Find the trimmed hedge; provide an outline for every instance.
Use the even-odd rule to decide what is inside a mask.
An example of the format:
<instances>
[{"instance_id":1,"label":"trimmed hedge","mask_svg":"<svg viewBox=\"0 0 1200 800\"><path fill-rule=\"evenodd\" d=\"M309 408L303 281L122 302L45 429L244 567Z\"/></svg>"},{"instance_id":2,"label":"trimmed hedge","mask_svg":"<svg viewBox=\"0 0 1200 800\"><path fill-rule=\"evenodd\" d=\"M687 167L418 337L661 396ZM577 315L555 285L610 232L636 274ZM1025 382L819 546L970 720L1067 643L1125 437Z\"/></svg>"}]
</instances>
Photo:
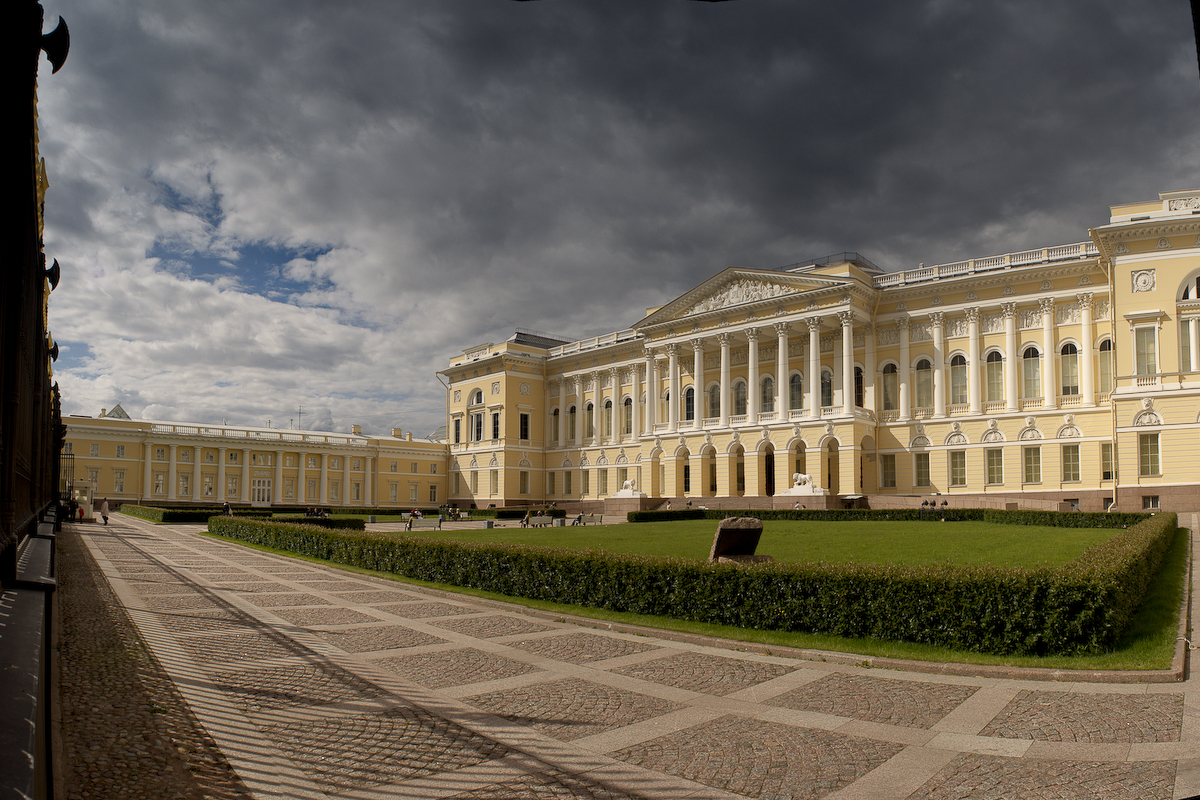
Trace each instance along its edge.
<instances>
[{"instance_id":1,"label":"trimmed hedge","mask_svg":"<svg viewBox=\"0 0 1200 800\"><path fill-rule=\"evenodd\" d=\"M358 516L305 517L301 515L293 516L279 516L272 518L273 522L307 525L332 530L354 530L361 531L365 530L366 521L364 517Z\"/></svg>"},{"instance_id":2,"label":"trimmed hedge","mask_svg":"<svg viewBox=\"0 0 1200 800\"><path fill-rule=\"evenodd\" d=\"M210 517L222 515L224 510L218 506L194 508L169 507L165 508L127 504L120 506L121 512L157 523L183 523L206 522ZM234 516L256 519L269 519L272 515L271 510L237 508L231 509Z\"/></svg>"},{"instance_id":3,"label":"trimmed hedge","mask_svg":"<svg viewBox=\"0 0 1200 800\"><path fill-rule=\"evenodd\" d=\"M1029 511L1023 510L1014 511L971 508L948 508L943 510L899 509L760 509L734 510L712 509L703 510L691 509L628 512L627 519L630 523L695 519L721 520L730 517L753 517L766 521L779 520L844 521L931 521L943 519L947 521L980 521L1005 525L1013 525L1090 528L1120 528L1138 524L1153 515L1146 513Z\"/></svg>"},{"instance_id":4,"label":"trimmed hedge","mask_svg":"<svg viewBox=\"0 0 1200 800\"><path fill-rule=\"evenodd\" d=\"M527 513L531 515L542 515L554 518L566 518L566 510L556 508L548 509L526 508L502 508L494 510L496 519L522 519Z\"/></svg>"},{"instance_id":5,"label":"trimmed hedge","mask_svg":"<svg viewBox=\"0 0 1200 800\"><path fill-rule=\"evenodd\" d=\"M341 534L306 526L217 517L209 519L210 533L360 568L533 599L752 628L824 633L847 637L902 640L995 654L1066 655L1101 652L1116 646L1176 534L1176 515L1164 512L1087 549L1076 561L1059 567L1016 569L989 567L769 563L751 568L694 561L515 545L429 541L383 534Z\"/></svg>"}]
</instances>

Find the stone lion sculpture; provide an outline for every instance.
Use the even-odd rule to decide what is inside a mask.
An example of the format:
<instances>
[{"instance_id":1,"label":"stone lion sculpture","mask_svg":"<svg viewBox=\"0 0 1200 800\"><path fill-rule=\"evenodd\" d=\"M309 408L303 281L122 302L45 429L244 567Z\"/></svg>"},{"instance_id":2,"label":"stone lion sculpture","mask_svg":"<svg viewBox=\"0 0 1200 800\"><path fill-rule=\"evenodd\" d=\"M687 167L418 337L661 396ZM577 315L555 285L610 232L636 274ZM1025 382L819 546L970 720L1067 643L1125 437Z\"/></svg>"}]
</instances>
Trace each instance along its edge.
<instances>
[{"instance_id":1,"label":"stone lion sculpture","mask_svg":"<svg viewBox=\"0 0 1200 800\"><path fill-rule=\"evenodd\" d=\"M812 481L811 475L797 472L793 474L792 478L794 487L799 487L809 485L811 485Z\"/></svg>"},{"instance_id":2,"label":"stone lion sculpture","mask_svg":"<svg viewBox=\"0 0 1200 800\"><path fill-rule=\"evenodd\" d=\"M622 490L632 490L636 489L636 480L631 478L623 482Z\"/></svg>"}]
</instances>

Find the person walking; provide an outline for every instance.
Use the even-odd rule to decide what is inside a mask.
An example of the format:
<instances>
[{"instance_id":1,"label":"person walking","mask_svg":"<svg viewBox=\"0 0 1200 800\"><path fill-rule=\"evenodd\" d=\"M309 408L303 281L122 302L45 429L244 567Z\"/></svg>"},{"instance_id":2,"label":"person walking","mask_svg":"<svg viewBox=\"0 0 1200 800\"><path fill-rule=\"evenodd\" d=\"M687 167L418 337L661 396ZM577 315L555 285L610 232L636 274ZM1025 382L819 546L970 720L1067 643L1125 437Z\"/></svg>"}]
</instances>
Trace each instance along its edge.
<instances>
[{"instance_id":1,"label":"person walking","mask_svg":"<svg viewBox=\"0 0 1200 800\"><path fill-rule=\"evenodd\" d=\"M110 512L107 498L104 498L101 503L100 512L104 525L107 526Z\"/></svg>"},{"instance_id":2,"label":"person walking","mask_svg":"<svg viewBox=\"0 0 1200 800\"><path fill-rule=\"evenodd\" d=\"M227 516L231 516L231 508L229 502L225 501L223 505L223 515Z\"/></svg>"}]
</instances>

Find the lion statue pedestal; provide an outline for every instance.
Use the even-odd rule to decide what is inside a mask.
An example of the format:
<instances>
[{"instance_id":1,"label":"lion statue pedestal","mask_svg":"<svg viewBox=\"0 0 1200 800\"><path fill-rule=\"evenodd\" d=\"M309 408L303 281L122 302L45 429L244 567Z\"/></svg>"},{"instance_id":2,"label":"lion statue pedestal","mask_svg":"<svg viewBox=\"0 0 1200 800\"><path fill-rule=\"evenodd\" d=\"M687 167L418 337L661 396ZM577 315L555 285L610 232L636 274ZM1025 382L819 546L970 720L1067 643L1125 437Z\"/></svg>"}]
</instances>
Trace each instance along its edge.
<instances>
[{"instance_id":1,"label":"lion statue pedestal","mask_svg":"<svg viewBox=\"0 0 1200 800\"><path fill-rule=\"evenodd\" d=\"M814 486L811 475L800 473L794 473L792 477L793 485L787 489L777 493L777 495L788 496L825 496L829 495L829 490L825 488Z\"/></svg>"},{"instance_id":2,"label":"lion statue pedestal","mask_svg":"<svg viewBox=\"0 0 1200 800\"><path fill-rule=\"evenodd\" d=\"M636 479L629 479L624 482L621 489L611 496L615 498L644 498L648 496L645 493L638 491L636 485Z\"/></svg>"}]
</instances>

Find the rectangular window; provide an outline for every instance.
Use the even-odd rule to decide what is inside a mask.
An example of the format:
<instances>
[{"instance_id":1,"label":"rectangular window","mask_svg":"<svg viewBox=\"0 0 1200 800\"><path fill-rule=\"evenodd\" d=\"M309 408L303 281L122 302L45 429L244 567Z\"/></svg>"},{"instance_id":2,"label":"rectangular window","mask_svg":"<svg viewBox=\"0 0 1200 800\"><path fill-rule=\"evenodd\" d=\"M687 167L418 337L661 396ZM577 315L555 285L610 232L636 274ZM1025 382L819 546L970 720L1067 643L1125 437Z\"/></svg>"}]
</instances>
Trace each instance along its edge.
<instances>
[{"instance_id":1,"label":"rectangular window","mask_svg":"<svg viewBox=\"0 0 1200 800\"><path fill-rule=\"evenodd\" d=\"M455 418L453 421L453 442L457 444L461 443L461 418Z\"/></svg>"},{"instance_id":2,"label":"rectangular window","mask_svg":"<svg viewBox=\"0 0 1200 800\"><path fill-rule=\"evenodd\" d=\"M520 433L519 438L522 440L528 440L530 437L530 414L526 413L521 413L519 417Z\"/></svg>"},{"instance_id":3,"label":"rectangular window","mask_svg":"<svg viewBox=\"0 0 1200 800\"><path fill-rule=\"evenodd\" d=\"M166 461L166 448L158 447L155 451L155 461Z\"/></svg>"},{"instance_id":4,"label":"rectangular window","mask_svg":"<svg viewBox=\"0 0 1200 800\"><path fill-rule=\"evenodd\" d=\"M555 492L555 487L556 481L554 472L548 472L547 475L547 495L553 495Z\"/></svg>"},{"instance_id":5,"label":"rectangular window","mask_svg":"<svg viewBox=\"0 0 1200 800\"><path fill-rule=\"evenodd\" d=\"M1159 509L1159 496L1142 496L1142 506L1143 510L1155 510Z\"/></svg>"},{"instance_id":6,"label":"rectangular window","mask_svg":"<svg viewBox=\"0 0 1200 800\"><path fill-rule=\"evenodd\" d=\"M351 468L356 471L361 470L362 464L360 459L354 459L352 462Z\"/></svg>"},{"instance_id":7,"label":"rectangular window","mask_svg":"<svg viewBox=\"0 0 1200 800\"><path fill-rule=\"evenodd\" d=\"M361 482L356 481L352 483L352 501L362 501L362 486Z\"/></svg>"},{"instance_id":8,"label":"rectangular window","mask_svg":"<svg viewBox=\"0 0 1200 800\"><path fill-rule=\"evenodd\" d=\"M529 472L525 470L519 471L519 492L523 495L527 495L530 493L529 484Z\"/></svg>"},{"instance_id":9,"label":"rectangular window","mask_svg":"<svg viewBox=\"0 0 1200 800\"><path fill-rule=\"evenodd\" d=\"M896 465L895 454L882 454L880 457L880 479L882 488L896 488Z\"/></svg>"},{"instance_id":10,"label":"rectangular window","mask_svg":"<svg viewBox=\"0 0 1200 800\"><path fill-rule=\"evenodd\" d=\"M229 455L228 463L234 464L238 464L239 454L236 452L230 452Z\"/></svg>"},{"instance_id":11,"label":"rectangular window","mask_svg":"<svg viewBox=\"0 0 1200 800\"><path fill-rule=\"evenodd\" d=\"M118 493L124 492L124 480L125 474L124 470L118 470L114 472L114 491Z\"/></svg>"},{"instance_id":12,"label":"rectangular window","mask_svg":"<svg viewBox=\"0 0 1200 800\"><path fill-rule=\"evenodd\" d=\"M478 494L478 470L472 470L470 474L470 489L472 494Z\"/></svg>"},{"instance_id":13,"label":"rectangular window","mask_svg":"<svg viewBox=\"0 0 1200 800\"><path fill-rule=\"evenodd\" d=\"M709 462L709 488L710 494L715 495L717 491L717 476L715 459L711 459Z\"/></svg>"},{"instance_id":14,"label":"rectangular window","mask_svg":"<svg viewBox=\"0 0 1200 800\"><path fill-rule=\"evenodd\" d=\"M116 458L125 458L125 445L116 445Z\"/></svg>"},{"instance_id":15,"label":"rectangular window","mask_svg":"<svg viewBox=\"0 0 1200 800\"><path fill-rule=\"evenodd\" d=\"M1114 476L1113 447L1112 443L1102 443L1100 446L1102 480L1112 480Z\"/></svg>"},{"instance_id":16,"label":"rectangular window","mask_svg":"<svg viewBox=\"0 0 1200 800\"><path fill-rule=\"evenodd\" d=\"M165 489L166 473L160 472L155 472L153 482L153 494L165 494Z\"/></svg>"},{"instance_id":17,"label":"rectangular window","mask_svg":"<svg viewBox=\"0 0 1200 800\"><path fill-rule=\"evenodd\" d=\"M965 451L951 451L949 454L949 480L951 486L966 486L967 482L966 477L966 455Z\"/></svg>"},{"instance_id":18,"label":"rectangular window","mask_svg":"<svg viewBox=\"0 0 1200 800\"><path fill-rule=\"evenodd\" d=\"M581 486L580 491L581 496L587 496L590 492L590 470L580 470L580 482Z\"/></svg>"},{"instance_id":19,"label":"rectangular window","mask_svg":"<svg viewBox=\"0 0 1200 800\"><path fill-rule=\"evenodd\" d=\"M461 473L454 472L452 476L452 496L457 496L462 494L461 487Z\"/></svg>"},{"instance_id":20,"label":"rectangular window","mask_svg":"<svg viewBox=\"0 0 1200 800\"><path fill-rule=\"evenodd\" d=\"M598 493L601 495L607 495L609 492L608 485L609 469L597 469L598 477ZM685 477L686 475L687 465L685 465Z\"/></svg>"},{"instance_id":21,"label":"rectangular window","mask_svg":"<svg viewBox=\"0 0 1200 800\"><path fill-rule=\"evenodd\" d=\"M398 502L398 483L394 482L389 482L389 502L395 503Z\"/></svg>"},{"instance_id":22,"label":"rectangular window","mask_svg":"<svg viewBox=\"0 0 1200 800\"><path fill-rule=\"evenodd\" d=\"M284 465L287 467L294 467L296 464L296 456L293 454L288 454L284 456ZM206 461L211 463L211 453L206 453Z\"/></svg>"},{"instance_id":23,"label":"rectangular window","mask_svg":"<svg viewBox=\"0 0 1200 800\"><path fill-rule=\"evenodd\" d=\"M436 474L438 473L437 464L436 462L430 464L430 474Z\"/></svg>"},{"instance_id":24,"label":"rectangular window","mask_svg":"<svg viewBox=\"0 0 1200 800\"><path fill-rule=\"evenodd\" d=\"M617 487L623 489L625 483L628 479L628 467L617 467Z\"/></svg>"},{"instance_id":25,"label":"rectangular window","mask_svg":"<svg viewBox=\"0 0 1200 800\"><path fill-rule=\"evenodd\" d=\"M472 415L472 430L473 434L472 441L483 441L483 422L484 414L481 412Z\"/></svg>"},{"instance_id":26,"label":"rectangular window","mask_svg":"<svg viewBox=\"0 0 1200 800\"><path fill-rule=\"evenodd\" d=\"M212 474L205 474L202 476L203 486L203 497L214 497L214 488L215 476ZM293 498L291 479L285 480L285 497L289 498Z\"/></svg>"},{"instance_id":27,"label":"rectangular window","mask_svg":"<svg viewBox=\"0 0 1200 800\"><path fill-rule=\"evenodd\" d=\"M1139 476L1160 476L1159 451L1159 434L1139 434Z\"/></svg>"},{"instance_id":28,"label":"rectangular window","mask_svg":"<svg viewBox=\"0 0 1200 800\"><path fill-rule=\"evenodd\" d=\"M179 453L181 462L189 463L191 460L191 448L184 448Z\"/></svg>"},{"instance_id":29,"label":"rectangular window","mask_svg":"<svg viewBox=\"0 0 1200 800\"><path fill-rule=\"evenodd\" d=\"M394 473L398 472L398 462L392 461L390 464L390 472Z\"/></svg>"},{"instance_id":30,"label":"rectangular window","mask_svg":"<svg viewBox=\"0 0 1200 800\"><path fill-rule=\"evenodd\" d=\"M414 503L418 501L418 483L414 482L410 482L409 487L409 501Z\"/></svg>"},{"instance_id":31,"label":"rectangular window","mask_svg":"<svg viewBox=\"0 0 1200 800\"><path fill-rule=\"evenodd\" d=\"M498 492L498 470L494 469L490 471L490 494L495 496Z\"/></svg>"},{"instance_id":32,"label":"rectangular window","mask_svg":"<svg viewBox=\"0 0 1200 800\"><path fill-rule=\"evenodd\" d=\"M1024 483L1041 483L1040 447L1028 447L1023 450L1024 466Z\"/></svg>"},{"instance_id":33,"label":"rectangular window","mask_svg":"<svg viewBox=\"0 0 1200 800\"><path fill-rule=\"evenodd\" d=\"M1181 357L1180 363L1182 372L1191 372L1195 370L1191 363L1190 350L1191 326L1189 320L1180 320L1178 328L1180 337Z\"/></svg>"},{"instance_id":34,"label":"rectangular window","mask_svg":"<svg viewBox=\"0 0 1200 800\"><path fill-rule=\"evenodd\" d=\"M410 462L410 473L416 473L419 471L417 462Z\"/></svg>"},{"instance_id":35,"label":"rectangular window","mask_svg":"<svg viewBox=\"0 0 1200 800\"><path fill-rule=\"evenodd\" d=\"M178 491L180 495L186 496L190 495L190 473L180 473L178 476Z\"/></svg>"},{"instance_id":36,"label":"rectangular window","mask_svg":"<svg viewBox=\"0 0 1200 800\"><path fill-rule=\"evenodd\" d=\"M500 437L500 416L499 412L493 412L491 416L491 438L497 441Z\"/></svg>"},{"instance_id":37,"label":"rectangular window","mask_svg":"<svg viewBox=\"0 0 1200 800\"><path fill-rule=\"evenodd\" d=\"M88 477L89 482L92 486L94 490L98 483L98 479L99 469L89 469L88 471L89 479Z\"/></svg>"},{"instance_id":38,"label":"rectangular window","mask_svg":"<svg viewBox=\"0 0 1200 800\"><path fill-rule=\"evenodd\" d=\"M1078 482L1080 479L1080 460L1079 445L1062 445L1062 482Z\"/></svg>"},{"instance_id":39,"label":"rectangular window","mask_svg":"<svg viewBox=\"0 0 1200 800\"><path fill-rule=\"evenodd\" d=\"M564 471L563 476L563 495L569 495L572 493L572 471Z\"/></svg>"},{"instance_id":40,"label":"rectangular window","mask_svg":"<svg viewBox=\"0 0 1200 800\"><path fill-rule=\"evenodd\" d=\"M986 482L990 485L1000 485L1004 483L1003 472L1003 451L1000 449L989 449L985 451L986 475Z\"/></svg>"},{"instance_id":41,"label":"rectangular window","mask_svg":"<svg viewBox=\"0 0 1200 800\"><path fill-rule=\"evenodd\" d=\"M691 483L690 464L686 462L683 466L683 490L684 494L689 494L691 491Z\"/></svg>"},{"instance_id":42,"label":"rectangular window","mask_svg":"<svg viewBox=\"0 0 1200 800\"><path fill-rule=\"evenodd\" d=\"M239 476L233 475L227 477L227 497L237 497L239 494Z\"/></svg>"},{"instance_id":43,"label":"rectangular window","mask_svg":"<svg viewBox=\"0 0 1200 800\"><path fill-rule=\"evenodd\" d=\"M66 442L64 445L64 453L69 454L73 453L73 442Z\"/></svg>"},{"instance_id":44,"label":"rectangular window","mask_svg":"<svg viewBox=\"0 0 1200 800\"><path fill-rule=\"evenodd\" d=\"M328 499L332 502L338 502L340 499L340 482L337 480L329 480L329 486Z\"/></svg>"},{"instance_id":45,"label":"rectangular window","mask_svg":"<svg viewBox=\"0 0 1200 800\"><path fill-rule=\"evenodd\" d=\"M1143 326L1135 329L1136 365L1136 375L1153 375L1157 373L1156 356L1156 326Z\"/></svg>"},{"instance_id":46,"label":"rectangular window","mask_svg":"<svg viewBox=\"0 0 1200 800\"><path fill-rule=\"evenodd\" d=\"M318 456L309 456L307 460L307 468L312 469L318 468Z\"/></svg>"},{"instance_id":47,"label":"rectangular window","mask_svg":"<svg viewBox=\"0 0 1200 800\"><path fill-rule=\"evenodd\" d=\"M929 453L916 453L914 456L914 478L915 486L928 488L931 484L930 473L930 460Z\"/></svg>"},{"instance_id":48,"label":"rectangular window","mask_svg":"<svg viewBox=\"0 0 1200 800\"><path fill-rule=\"evenodd\" d=\"M428 493L430 503L436 503L438 500L437 484L430 484L429 487L429 495Z\"/></svg>"}]
</instances>

